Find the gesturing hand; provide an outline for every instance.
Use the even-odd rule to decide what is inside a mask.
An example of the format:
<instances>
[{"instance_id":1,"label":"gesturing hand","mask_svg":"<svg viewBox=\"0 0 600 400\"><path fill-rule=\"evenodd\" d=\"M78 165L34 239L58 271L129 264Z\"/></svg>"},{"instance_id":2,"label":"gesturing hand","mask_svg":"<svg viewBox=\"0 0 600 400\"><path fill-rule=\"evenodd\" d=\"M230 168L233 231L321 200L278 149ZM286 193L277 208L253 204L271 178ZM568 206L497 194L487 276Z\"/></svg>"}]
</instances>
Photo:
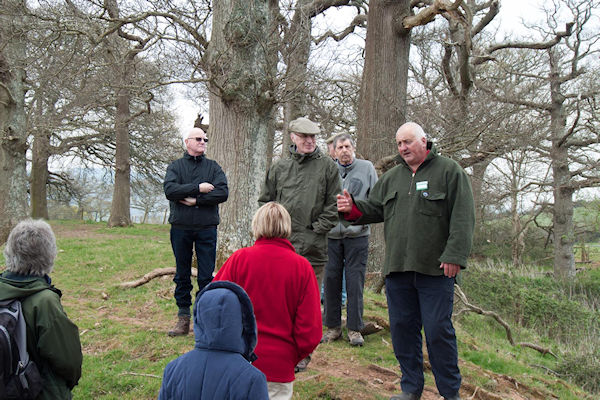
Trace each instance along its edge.
<instances>
[{"instance_id":1,"label":"gesturing hand","mask_svg":"<svg viewBox=\"0 0 600 400\"><path fill-rule=\"evenodd\" d=\"M348 191L344 189L342 194L338 194L337 197L337 206L338 212L347 213L351 211L352 209L353 203L352 198Z\"/></svg>"}]
</instances>

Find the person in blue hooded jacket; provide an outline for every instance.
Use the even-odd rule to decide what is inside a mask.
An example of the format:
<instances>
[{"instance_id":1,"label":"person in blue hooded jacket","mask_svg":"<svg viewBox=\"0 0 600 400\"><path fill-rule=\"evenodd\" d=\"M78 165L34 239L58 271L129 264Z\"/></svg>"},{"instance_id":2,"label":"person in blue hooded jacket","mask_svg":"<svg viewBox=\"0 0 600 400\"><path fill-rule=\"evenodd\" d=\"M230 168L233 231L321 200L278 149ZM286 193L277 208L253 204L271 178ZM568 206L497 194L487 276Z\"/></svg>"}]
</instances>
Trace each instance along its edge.
<instances>
[{"instance_id":1,"label":"person in blue hooded jacket","mask_svg":"<svg viewBox=\"0 0 600 400\"><path fill-rule=\"evenodd\" d=\"M159 400L175 399L180 400L201 399L210 400L214 399L227 400L265 400L269 399L266 376L250 363L256 359L254 352L257 342L257 328L252 303L243 288L229 281L210 282L199 294L194 306L194 321L195 349L170 362L165 369L159 395Z\"/></svg>"}]
</instances>

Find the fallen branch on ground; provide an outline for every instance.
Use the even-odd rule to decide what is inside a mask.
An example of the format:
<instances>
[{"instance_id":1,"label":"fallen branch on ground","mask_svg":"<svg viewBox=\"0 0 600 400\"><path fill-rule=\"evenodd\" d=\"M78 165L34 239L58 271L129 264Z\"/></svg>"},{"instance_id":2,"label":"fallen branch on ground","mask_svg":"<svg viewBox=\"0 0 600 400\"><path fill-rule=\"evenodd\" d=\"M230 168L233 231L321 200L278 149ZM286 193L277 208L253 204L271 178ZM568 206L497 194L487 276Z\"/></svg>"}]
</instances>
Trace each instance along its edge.
<instances>
[{"instance_id":1,"label":"fallen branch on ground","mask_svg":"<svg viewBox=\"0 0 600 400\"><path fill-rule=\"evenodd\" d=\"M472 304L468 300L459 285L455 284L455 293L460 301L467 307L455 314L457 316L464 312L472 312L491 317L497 321L505 330L507 339L512 346L516 346L527 347L536 350L544 355L545 354L549 354L556 358L558 358L550 349L544 348L538 345L525 342L515 343L510 326L495 312L486 310Z\"/></svg>"},{"instance_id":2,"label":"fallen branch on ground","mask_svg":"<svg viewBox=\"0 0 600 400\"><path fill-rule=\"evenodd\" d=\"M167 275L174 275L176 271L176 267L169 267L165 268L158 268L146 274L142 277L134 281L124 282L119 285L119 287L124 288L134 288L142 285L147 283L153 279L159 277ZM195 277L197 276L197 269L192 267L191 270L191 275Z\"/></svg>"},{"instance_id":3,"label":"fallen branch on ground","mask_svg":"<svg viewBox=\"0 0 600 400\"><path fill-rule=\"evenodd\" d=\"M119 375L127 375L140 376L156 378L161 379L162 377L162 376L151 374L140 373L128 372L124 372Z\"/></svg>"}]
</instances>

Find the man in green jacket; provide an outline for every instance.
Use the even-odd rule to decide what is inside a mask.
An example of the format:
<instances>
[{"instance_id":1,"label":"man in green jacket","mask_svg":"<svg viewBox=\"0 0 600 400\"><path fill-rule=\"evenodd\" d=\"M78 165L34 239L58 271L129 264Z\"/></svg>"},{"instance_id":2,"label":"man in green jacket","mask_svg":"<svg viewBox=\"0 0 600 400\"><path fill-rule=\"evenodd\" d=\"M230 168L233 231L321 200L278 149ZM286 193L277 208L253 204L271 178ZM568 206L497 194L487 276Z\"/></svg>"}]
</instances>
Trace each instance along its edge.
<instances>
[{"instance_id":1,"label":"man in green jacket","mask_svg":"<svg viewBox=\"0 0 600 400\"><path fill-rule=\"evenodd\" d=\"M35 362L43 379L43 388L37 399L59 400L72 398L71 391L81 378L82 354L77 325L70 321L63 309L60 300L61 292L51 285L49 274L52 270L57 251L55 238L50 226L42 220L25 220L17 224L8 237L4 251L6 270L0 276L0 301L18 298L21 302L22 310L26 325L27 349L31 360Z\"/></svg>"},{"instance_id":2,"label":"man in green jacket","mask_svg":"<svg viewBox=\"0 0 600 400\"><path fill-rule=\"evenodd\" d=\"M327 233L338 223L338 215L336 207L336 195L341 192L341 180L336 166L329 156L322 153L316 145L316 134L321 133L318 125L306 118L302 117L291 122L289 126L290 136L293 144L290 148L291 157L280 160L272 165L268 172L258 201L260 206L270 201L276 201L284 206L292 217L292 235L290 240L299 254L307 258L313 267L320 287L324 267L327 261Z\"/></svg>"},{"instance_id":3,"label":"man in green jacket","mask_svg":"<svg viewBox=\"0 0 600 400\"><path fill-rule=\"evenodd\" d=\"M455 277L466 264L471 249L475 218L473 197L469 177L455 161L437 154L435 147L427 141L424 131L418 124L410 122L399 127L396 135L399 157L399 164L381 176L367 199L354 201L347 191L338 197L338 211L344 214L344 218L356 224L384 222L386 249L384 268L389 317L394 351L402 372L402 394L393 396L391 400L416 400L420 398L424 384L421 328L424 328L429 357L439 393L447 400L460 399L459 390L461 383L455 332L451 321Z\"/></svg>"},{"instance_id":4,"label":"man in green jacket","mask_svg":"<svg viewBox=\"0 0 600 400\"><path fill-rule=\"evenodd\" d=\"M272 165L268 172L259 197L259 206L273 200L282 204L290 214L292 221L292 234L290 240L297 252L309 260L316 275L319 287L321 287L323 273L327 258L327 234L338 223L338 215L336 205L336 197L341 191L341 179L336 165L330 157L320 151L316 144L316 135L320 133L318 125L307 118L300 117L289 123L290 138L294 144L290 147L291 157L280 160ZM298 363L297 372L305 369L310 357Z\"/></svg>"}]
</instances>

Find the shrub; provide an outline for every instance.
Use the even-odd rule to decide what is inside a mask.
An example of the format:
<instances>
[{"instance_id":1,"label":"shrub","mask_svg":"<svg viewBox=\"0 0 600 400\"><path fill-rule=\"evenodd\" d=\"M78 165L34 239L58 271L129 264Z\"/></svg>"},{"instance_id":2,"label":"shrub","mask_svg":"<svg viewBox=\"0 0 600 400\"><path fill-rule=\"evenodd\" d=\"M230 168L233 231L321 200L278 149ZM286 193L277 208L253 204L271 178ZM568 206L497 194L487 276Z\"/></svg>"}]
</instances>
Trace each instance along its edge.
<instances>
[{"instance_id":1,"label":"shrub","mask_svg":"<svg viewBox=\"0 0 600 400\"><path fill-rule=\"evenodd\" d=\"M565 354L557 367L557 373L568 376L571 381L588 391L593 393L600 394L600 352L596 351L595 353L583 354Z\"/></svg>"}]
</instances>

